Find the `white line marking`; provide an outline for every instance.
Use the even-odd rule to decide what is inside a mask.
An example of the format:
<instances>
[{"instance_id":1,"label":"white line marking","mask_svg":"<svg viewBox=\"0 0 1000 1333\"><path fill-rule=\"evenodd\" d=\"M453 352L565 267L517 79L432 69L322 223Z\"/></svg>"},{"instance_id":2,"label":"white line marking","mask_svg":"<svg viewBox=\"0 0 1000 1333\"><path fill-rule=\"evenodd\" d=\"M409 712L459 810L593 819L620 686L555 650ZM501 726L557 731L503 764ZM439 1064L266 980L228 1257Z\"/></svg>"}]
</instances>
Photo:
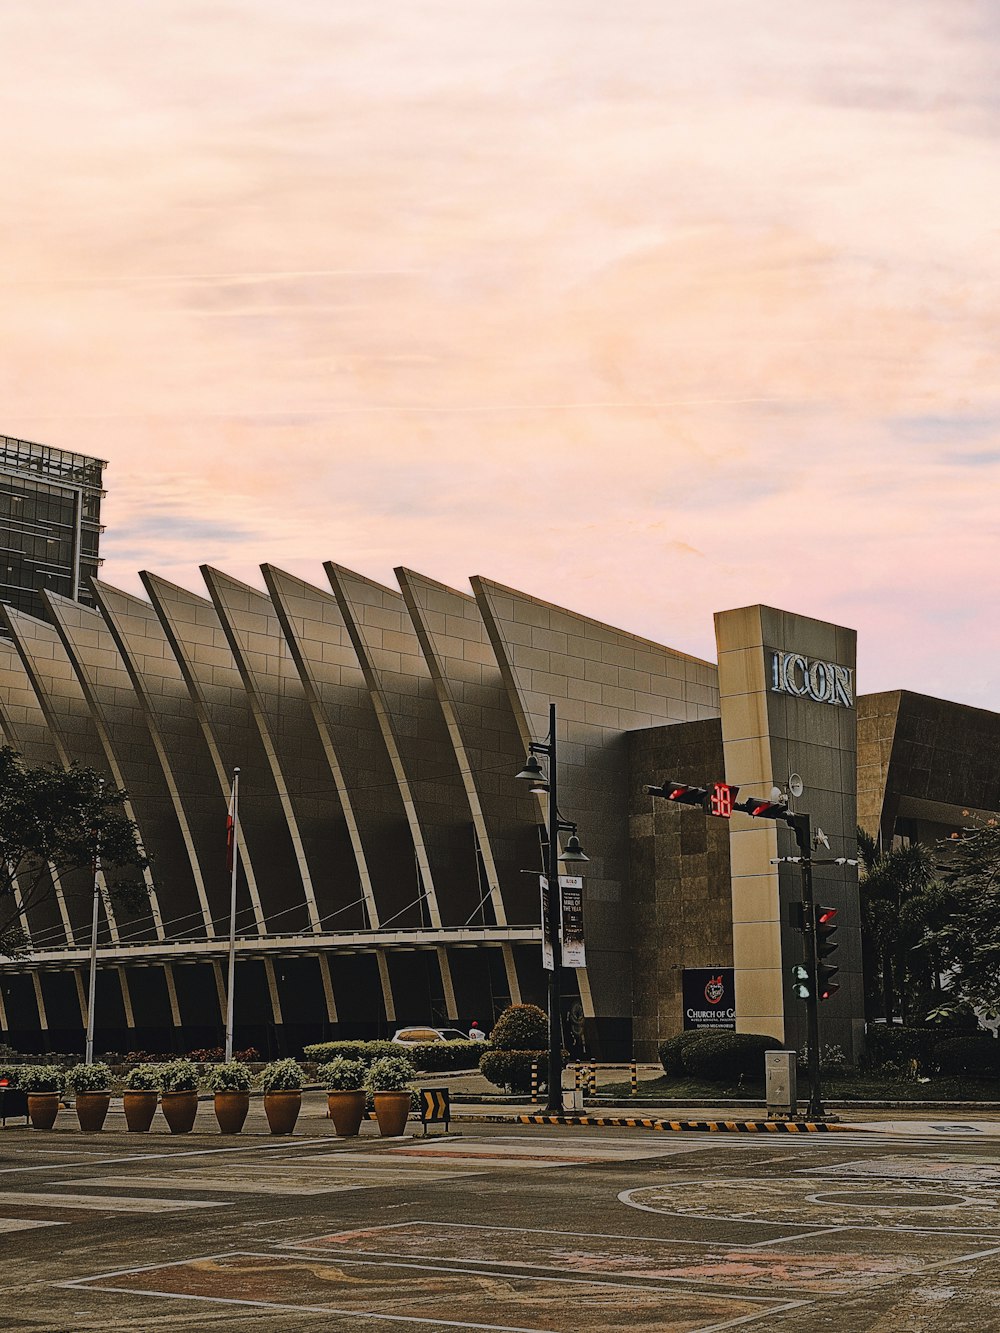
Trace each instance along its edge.
<instances>
[{"instance_id":1,"label":"white line marking","mask_svg":"<svg viewBox=\"0 0 1000 1333\"><path fill-rule=\"evenodd\" d=\"M338 1255L330 1257L337 1267L349 1266L379 1270L393 1268L411 1271L451 1274L456 1277L481 1276L513 1281L554 1283L659 1293L676 1299L677 1291L655 1285L616 1281L596 1281L585 1275L566 1277L519 1275L487 1268L454 1268L446 1264L429 1264L400 1260L388 1263L374 1263L364 1258L351 1258ZM282 1259L300 1265L303 1257L297 1253L256 1252L233 1250L218 1255L198 1256L182 1260L121 1270L91 1278L72 1279L59 1285L82 1287L93 1282L171 1267L176 1267L227 1258ZM776 1297L711 1293L720 1301L740 1300L766 1306L769 1312L774 1306ZM707 1297L709 1293L694 1293ZM545 1329L540 1333L552 1333Z\"/></svg>"},{"instance_id":2,"label":"white line marking","mask_svg":"<svg viewBox=\"0 0 1000 1333\"><path fill-rule=\"evenodd\" d=\"M91 1285L84 1288L73 1282L56 1284L74 1289L182 1300L304 1313L318 1313L340 1315L357 1319L375 1319L387 1322L400 1322L445 1327L484 1330L488 1333L551 1333L551 1331L520 1326L503 1326L363 1311L326 1306L294 1305L268 1301L181 1294L141 1289ZM707 1328L700 1333L712 1333Z\"/></svg>"},{"instance_id":3,"label":"white line marking","mask_svg":"<svg viewBox=\"0 0 1000 1333\"><path fill-rule=\"evenodd\" d=\"M99 1165L123 1165L132 1162L155 1160L171 1160L190 1157L242 1152L287 1150L288 1143L262 1143L213 1149L187 1150L163 1153L131 1154L100 1158L90 1161L80 1163L80 1170ZM0 1174L6 1174L55 1170L62 1171L76 1169L72 1163L59 1162L40 1166L0 1168ZM314 1145L326 1142L324 1138L302 1140L302 1146Z\"/></svg>"},{"instance_id":4,"label":"white line marking","mask_svg":"<svg viewBox=\"0 0 1000 1333\"><path fill-rule=\"evenodd\" d=\"M750 1314L745 1316L735 1318L731 1320L691 1330L691 1333L718 1333L722 1330L762 1319L763 1314ZM801 1308L814 1303L807 1301L792 1301L774 1308L766 1313L770 1316L797 1308Z\"/></svg>"},{"instance_id":5,"label":"white line marking","mask_svg":"<svg viewBox=\"0 0 1000 1333\"><path fill-rule=\"evenodd\" d=\"M671 1182L663 1186L642 1186L622 1191L617 1196L619 1201L632 1208L667 1217L678 1217L701 1222L718 1222L752 1226L769 1226L774 1228L805 1227L807 1223L796 1223L783 1219L756 1218L746 1214L734 1216L730 1215L687 1213L668 1207L659 1208L637 1202L630 1196L654 1188L673 1188L677 1185L691 1182ZM996 1236L998 1225L984 1224L980 1226L948 1227L918 1226L884 1222L877 1225L866 1226L861 1223L844 1223L842 1229L860 1231L890 1231L933 1235L974 1236ZM746 1185L746 1180L729 1181L713 1179L712 1184L736 1183ZM796 1240L796 1233L789 1232L788 1240ZM767 1177L768 1181L786 1179L781 1177Z\"/></svg>"},{"instance_id":6,"label":"white line marking","mask_svg":"<svg viewBox=\"0 0 1000 1333\"><path fill-rule=\"evenodd\" d=\"M25 1205L41 1207L132 1212L174 1211L187 1209L224 1207L230 1205L217 1201L198 1201L149 1197L102 1196L98 1197L88 1195L29 1193L10 1194L4 1201L4 1205Z\"/></svg>"},{"instance_id":7,"label":"white line marking","mask_svg":"<svg viewBox=\"0 0 1000 1333\"><path fill-rule=\"evenodd\" d=\"M784 1244L814 1237L852 1229L846 1225L834 1226L798 1234L793 1236L784 1236L768 1240L751 1243L732 1248L749 1249L762 1248L770 1246Z\"/></svg>"}]
</instances>

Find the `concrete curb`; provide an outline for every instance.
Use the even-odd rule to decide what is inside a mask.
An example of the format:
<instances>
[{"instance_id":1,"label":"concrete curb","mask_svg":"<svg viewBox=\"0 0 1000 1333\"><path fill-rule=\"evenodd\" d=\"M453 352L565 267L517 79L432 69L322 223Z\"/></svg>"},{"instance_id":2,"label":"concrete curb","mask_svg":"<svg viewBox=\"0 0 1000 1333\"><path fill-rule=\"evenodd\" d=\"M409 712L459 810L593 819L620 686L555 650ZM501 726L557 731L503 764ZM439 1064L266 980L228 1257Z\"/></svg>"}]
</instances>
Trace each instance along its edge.
<instances>
[{"instance_id":1,"label":"concrete curb","mask_svg":"<svg viewBox=\"0 0 1000 1333\"><path fill-rule=\"evenodd\" d=\"M642 1128L663 1132L752 1133L803 1133L854 1132L863 1131L865 1127L838 1123L778 1121L672 1121L649 1117L602 1117L546 1115L459 1114L452 1116L454 1122L506 1123L511 1124Z\"/></svg>"}]
</instances>

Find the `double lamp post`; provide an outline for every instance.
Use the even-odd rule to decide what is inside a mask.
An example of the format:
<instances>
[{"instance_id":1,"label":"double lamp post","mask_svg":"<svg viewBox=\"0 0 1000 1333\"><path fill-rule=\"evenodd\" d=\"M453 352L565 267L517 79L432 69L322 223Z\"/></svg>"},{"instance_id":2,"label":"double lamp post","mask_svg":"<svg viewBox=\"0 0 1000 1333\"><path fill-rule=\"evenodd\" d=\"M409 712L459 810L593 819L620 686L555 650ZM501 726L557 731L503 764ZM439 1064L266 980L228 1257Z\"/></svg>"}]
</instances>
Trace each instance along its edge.
<instances>
[{"instance_id":1,"label":"double lamp post","mask_svg":"<svg viewBox=\"0 0 1000 1333\"><path fill-rule=\"evenodd\" d=\"M562 1075L562 1022L561 1005L562 937L561 888L559 882L559 863L582 863L589 860L581 848L575 824L561 819L557 799L558 768L557 764L556 705L550 702L548 736L545 742L531 742L525 765L515 777L531 783L530 792L547 795L547 842L546 875L548 883L547 904L547 920L543 922L543 932L551 941L552 964L548 976L548 1001L549 1043L546 1111L555 1115L563 1112ZM560 850L560 833L569 833L565 848ZM539 762L538 755L547 757L546 769Z\"/></svg>"}]
</instances>

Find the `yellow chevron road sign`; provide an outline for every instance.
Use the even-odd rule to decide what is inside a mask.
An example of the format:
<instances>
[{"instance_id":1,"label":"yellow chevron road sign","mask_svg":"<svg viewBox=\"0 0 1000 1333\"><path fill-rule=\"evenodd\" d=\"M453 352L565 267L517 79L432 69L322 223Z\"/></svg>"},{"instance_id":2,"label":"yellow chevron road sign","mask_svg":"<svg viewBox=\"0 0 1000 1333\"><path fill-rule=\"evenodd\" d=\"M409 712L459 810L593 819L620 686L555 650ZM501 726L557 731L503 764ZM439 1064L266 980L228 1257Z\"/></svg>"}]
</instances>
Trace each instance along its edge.
<instances>
[{"instance_id":1,"label":"yellow chevron road sign","mask_svg":"<svg viewBox=\"0 0 1000 1333\"><path fill-rule=\"evenodd\" d=\"M433 1123L444 1123L446 1130L450 1129L450 1097L449 1088L428 1088L420 1090L421 1115L425 1136L427 1131L426 1126Z\"/></svg>"}]
</instances>

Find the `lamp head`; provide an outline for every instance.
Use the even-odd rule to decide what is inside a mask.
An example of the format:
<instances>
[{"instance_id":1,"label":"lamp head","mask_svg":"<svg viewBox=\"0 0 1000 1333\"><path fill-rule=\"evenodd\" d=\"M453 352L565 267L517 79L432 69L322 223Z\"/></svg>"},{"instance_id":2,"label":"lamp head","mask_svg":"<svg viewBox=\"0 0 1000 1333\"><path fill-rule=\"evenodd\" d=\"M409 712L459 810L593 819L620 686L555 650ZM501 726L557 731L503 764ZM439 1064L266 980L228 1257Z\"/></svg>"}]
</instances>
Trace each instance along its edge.
<instances>
[{"instance_id":1,"label":"lamp head","mask_svg":"<svg viewBox=\"0 0 1000 1333\"><path fill-rule=\"evenodd\" d=\"M584 854L578 836L574 832L568 839L565 847L560 856L560 860L566 862L576 862L581 863L589 861L589 857Z\"/></svg>"}]
</instances>

